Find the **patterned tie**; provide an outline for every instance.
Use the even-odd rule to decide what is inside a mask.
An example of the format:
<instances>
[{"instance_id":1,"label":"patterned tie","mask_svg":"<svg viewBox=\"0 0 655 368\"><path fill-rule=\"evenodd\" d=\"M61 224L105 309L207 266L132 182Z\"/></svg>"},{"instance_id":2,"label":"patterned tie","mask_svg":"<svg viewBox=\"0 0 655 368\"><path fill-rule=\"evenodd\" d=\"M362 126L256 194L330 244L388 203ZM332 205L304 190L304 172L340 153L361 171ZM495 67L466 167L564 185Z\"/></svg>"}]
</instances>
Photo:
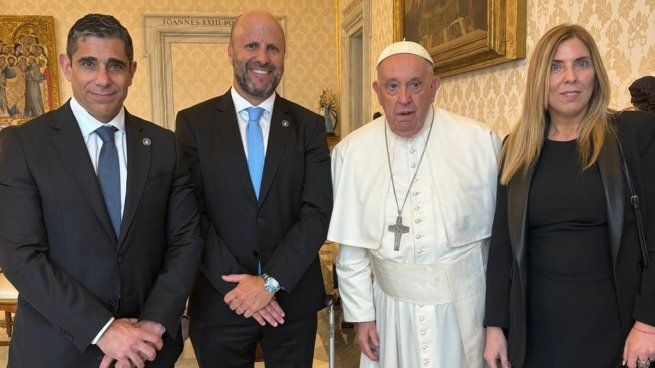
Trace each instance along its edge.
<instances>
[{"instance_id":1,"label":"patterned tie","mask_svg":"<svg viewBox=\"0 0 655 368\"><path fill-rule=\"evenodd\" d=\"M110 125L106 125L99 128L95 131L103 143L99 156L98 163L98 178L110 219L117 239L120 233L121 219L121 198L120 173L118 155L114 140L114 132L118 129Z\"/></svg>"},{"instance_id":2,"label":"patterned tie","mask_svg":"<svg viewBox=\"0 0 655 368\"><path fill-rule=\"evenodd\" d=\"M260 187L262 178L265 157L264 150L263 133L259 121L264 111L264 109L260 107L251 107L245 110L247 110L249 117L246 129L246 136L248 155L248 166L252 184L257 198L259 198Z\"/></svg>"}]
</instances>

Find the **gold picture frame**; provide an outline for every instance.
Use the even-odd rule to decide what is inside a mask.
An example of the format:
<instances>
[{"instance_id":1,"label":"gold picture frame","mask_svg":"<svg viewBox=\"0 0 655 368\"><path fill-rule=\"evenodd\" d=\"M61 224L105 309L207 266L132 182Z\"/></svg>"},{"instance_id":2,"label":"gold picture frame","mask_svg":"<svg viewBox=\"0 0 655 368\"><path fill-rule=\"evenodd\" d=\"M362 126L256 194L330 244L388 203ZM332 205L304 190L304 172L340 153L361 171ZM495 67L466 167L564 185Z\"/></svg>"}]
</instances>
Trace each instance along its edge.
<instances>
[{"instance_id":1,"label":"gold picture frame","mask_svg":"<svg viewBox=\"0 0 655 368\"><path fill-rule=\"evenodd\" d=\"M431 54L435 63L434 71L437 76L449 76L514 60L525 58L526 50L526 0L393 0L394 39L398 41L404 39L421 43Z\"/></svg>"},{"instance_id":2,"label":"gold picture frame","mask_svg":"<svg viewBox=\"0 0 655 368\"><path fill-rule=\"evenodd\" d=\"M48 111L58 108L60 103L58 65L55 37L54 16L12 16L0 15L0 127L19 124L31 119Z\"/></svg>"}]
</instances>

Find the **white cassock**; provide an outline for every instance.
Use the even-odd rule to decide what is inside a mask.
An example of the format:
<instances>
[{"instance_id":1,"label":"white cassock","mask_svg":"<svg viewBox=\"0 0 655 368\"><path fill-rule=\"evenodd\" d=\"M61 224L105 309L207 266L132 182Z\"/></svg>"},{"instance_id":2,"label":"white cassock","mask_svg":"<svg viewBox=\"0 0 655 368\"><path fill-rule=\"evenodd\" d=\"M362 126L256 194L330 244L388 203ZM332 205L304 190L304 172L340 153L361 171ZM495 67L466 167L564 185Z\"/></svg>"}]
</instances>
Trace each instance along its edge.
<instances>
[{"instance_id":1,"label":"white cassock","mask_svg":"<svg viewBox=\"0 0 655 368\"><path fill-rule=\"evenodd\" d=\"M494 214L498 153L501 145L498 137L486 127L476 121L436 108L432 108L421 131L413 138L400 138L388 130L389 148L397 196L401 206L414 172L419 168L402 213L403 224L409 227L409 232L402 235L399 250L394 250L394 233L388 231L388 226L396 223L397 209L392 189L384 140L385 116L381 117L348 135L334 149L332 156L334 203L328 239L341 244L336 263L345 321L355 322L375 321L380 340L379 362L372 362L362 353L360 367L408 368L428 367L451 368L483 367L484 330L483 325L486 256ZM423 161L419 162L432 118L434 122Z\"/></svg>"}]
</instances>

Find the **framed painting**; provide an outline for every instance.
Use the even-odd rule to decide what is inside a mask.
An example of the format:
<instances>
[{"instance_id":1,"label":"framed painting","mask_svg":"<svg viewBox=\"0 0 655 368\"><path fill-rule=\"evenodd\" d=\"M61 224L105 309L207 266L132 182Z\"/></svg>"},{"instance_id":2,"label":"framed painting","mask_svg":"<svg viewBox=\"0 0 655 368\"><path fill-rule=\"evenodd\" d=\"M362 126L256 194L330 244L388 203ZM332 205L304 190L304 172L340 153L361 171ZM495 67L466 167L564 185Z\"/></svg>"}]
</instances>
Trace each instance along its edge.
<instances>
[{"instance_id":1,"label":"framed painting","mask_svg":"<svg viewBox=\"0 0 655 368\"><path fill-rule=\"evenodd\" d=\"M58 67L55 38L54 18L50 16L10 16L0 15L0 128L5 126L19 124L49 111L59 107L59 90Z\"/></svg>"},{"instance_id":2,"label":"framed painting","mask_svg":"<svg viewBox=\"0 0 655 368\"><path fill-rule=\"evenodd\" d=\"M394 0L394 40L404 39L422 44L431 54L435 63L435 74L439 76L449 76L517 59L525 58L526 46L526 0Z\"/></svg>"}]
</instances>

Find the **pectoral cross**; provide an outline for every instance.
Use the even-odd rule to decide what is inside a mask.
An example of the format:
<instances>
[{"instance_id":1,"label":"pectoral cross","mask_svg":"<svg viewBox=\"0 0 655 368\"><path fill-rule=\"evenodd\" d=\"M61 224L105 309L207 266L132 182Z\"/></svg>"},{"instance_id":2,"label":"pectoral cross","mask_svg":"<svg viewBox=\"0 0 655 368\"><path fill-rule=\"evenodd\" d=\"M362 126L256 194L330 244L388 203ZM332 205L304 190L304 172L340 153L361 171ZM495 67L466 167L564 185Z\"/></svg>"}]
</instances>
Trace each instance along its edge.
<instances>
[{"instance_id":1,"label":"pectoral cross","mask_svg":"<svg viewBox=\"0 0 655 368\"><path fill-rule=\"evenodd\" d=\"M399 249L402 234L408 233L409 231L409 227L404 225L403 225L401 216L397 216L395 225L390 225L388 226L388 230L389 232L393 232L395 234L394 241L394 251L398 251Z\"/></svg>"}]
</instances>

